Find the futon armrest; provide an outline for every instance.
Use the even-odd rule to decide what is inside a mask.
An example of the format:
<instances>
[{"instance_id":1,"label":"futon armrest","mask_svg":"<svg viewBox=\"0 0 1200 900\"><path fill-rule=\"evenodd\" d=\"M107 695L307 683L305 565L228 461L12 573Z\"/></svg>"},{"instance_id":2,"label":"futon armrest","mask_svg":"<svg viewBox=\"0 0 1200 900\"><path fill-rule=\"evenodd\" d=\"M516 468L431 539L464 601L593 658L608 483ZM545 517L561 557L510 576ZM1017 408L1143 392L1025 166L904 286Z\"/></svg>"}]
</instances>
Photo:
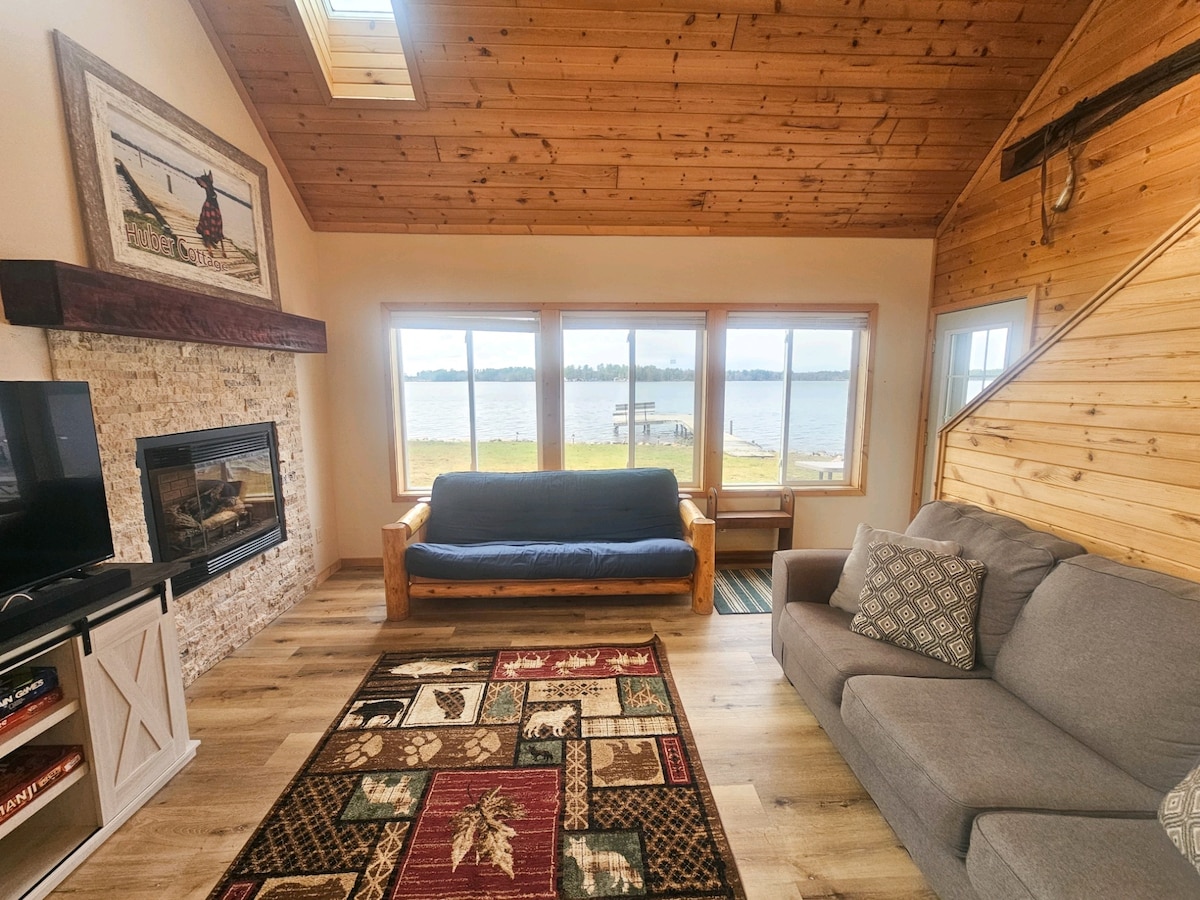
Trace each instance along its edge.
<instances>
[{"instance_id":1,"label":"futon armrest","mask_svg":"<svg viewBox=\"0 0 1200 900\"><path fill-rule=\"evenodd\" d=\"M395 523L391 527L402 527L405 532L404 536L407 544L408 539L419 536L421 531L428 521L431 513L431 507L427 499L423 499L418 502Z\"/></svg>"},{"instance_id":2,"label":"futon armrest","mask_svg":"<svg viewBox=\"0 0 1200 900\"><path fill-rule=\"evenodd\" d=\"M419 502L396 522L384 525L382 531L385 592L389 621L405 619L409 615L408 574L405 562L405 551L412 538L423 536L423 531L432 510L428 502Z\"/></svg>"},{"instance_id":3,"label":"futon armrest","mask_svg":"<svg viewBox=\"0 0 1200 900\"><path fill-rule=\"evenodd\" d=\"M713 610L713 588L715 576L715 521L705 516L692 499L680 499L679 508L685 541L692 546L696 554L696 562L692 577L692 610L700 614L710 614Z\"/></svg>"},{"instance_id":4,"label":"futon armrest","mask_svg":"<svg viewBox=\"0 0 1200 900\"><path fill-rule=\"evenodd\" d=\"M710 525L715 526L713 522L702 513L696 503L688 497L680 496L679 511L684 533L684 539L692 544L697 528L703 529Z\"/></svg>"}]
</instances>

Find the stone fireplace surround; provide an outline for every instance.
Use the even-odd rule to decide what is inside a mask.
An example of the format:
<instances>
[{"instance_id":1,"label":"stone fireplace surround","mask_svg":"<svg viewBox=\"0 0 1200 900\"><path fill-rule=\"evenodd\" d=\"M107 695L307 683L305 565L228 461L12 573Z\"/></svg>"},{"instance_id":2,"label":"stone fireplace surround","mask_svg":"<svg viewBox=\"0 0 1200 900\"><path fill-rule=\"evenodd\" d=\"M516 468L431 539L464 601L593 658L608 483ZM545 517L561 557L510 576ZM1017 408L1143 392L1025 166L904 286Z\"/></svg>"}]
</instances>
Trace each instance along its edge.
<instances>
[{"instance_id":1,"label":"stone fireplace surround","mask_svg":"<svg viewBox=\"0 0 1200 900\"><path fill-rule=\"evenodd\" d=\"M288 540L176 599L182 673L187 685L301 599L316 583L312 528L306 497L297 377L293 353L286 352L49 329L47 334L54 379L83 380L90 383L117 561L150 562L151 554L135 452L136 438L265 421L276 422Z\"/></svg>"}]
</instances>

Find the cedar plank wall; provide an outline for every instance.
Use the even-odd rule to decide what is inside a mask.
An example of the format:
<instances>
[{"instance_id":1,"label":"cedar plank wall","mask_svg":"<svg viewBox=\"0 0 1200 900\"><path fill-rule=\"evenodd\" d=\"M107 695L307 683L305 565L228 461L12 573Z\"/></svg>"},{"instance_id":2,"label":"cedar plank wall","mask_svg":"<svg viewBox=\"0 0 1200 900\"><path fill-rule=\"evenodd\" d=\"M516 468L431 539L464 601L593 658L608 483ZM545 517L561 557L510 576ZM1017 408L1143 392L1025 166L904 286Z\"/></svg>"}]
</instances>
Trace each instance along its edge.
<instances>
[{"instance_id":1,"label":"cedar plank wall","mask_svg":"<svg viewBox=\"0 0 1200 900\"><path fill-rule=\"evenodd\" d=\"M946 431L938 496L994 508L1079 541L1094 552L1192 579L1200 577L1200 231L1193 219L1157 260L1060 336L1051 337L1046 350ZM1194 77L1091 138L1079 153L1081 176L1072 208L1058 217L1051 246L1039 247L1038 171L1000 183L996 159L976 180L947 222L937 248L934 306L978 299L1001 299L1037 285L1035 339L1042 340L1167 234L1200 201L1200 77ZM1200 0L1099 0L1093 17L1008 138L1019 138L1071 108L1075 103L1200 37ZM1063 154L1051 164L1051 199L1062 186Z\"/></svg>"},{"instance_id":2,"label":"cedar plank wall","mask_svg":"<svg viewBox=\"0 0 1200 900\"><path fill-rule=\"evenodd\" d=\"M1040 246L1039 170L1030 171L1002 183L999 179L999 156L994 153L939 229L933 305L1020 297L1035 285L1039 293L1034 340L1043 338L1095 294L1200 200L1200 75L1162 95L1092 137L1078 149L1079 177L1072 208L1057 216L1052 246ZM1075 104L1200 38L1200 0L1096 0L1090 22L1025 104L1024 115L1010 126L1002 143L1022 138L1071 109ZM1050 160L1048 202L1053 202L1063 184L1066 168L1064 152Z\"/></svg>"}]
</instances>

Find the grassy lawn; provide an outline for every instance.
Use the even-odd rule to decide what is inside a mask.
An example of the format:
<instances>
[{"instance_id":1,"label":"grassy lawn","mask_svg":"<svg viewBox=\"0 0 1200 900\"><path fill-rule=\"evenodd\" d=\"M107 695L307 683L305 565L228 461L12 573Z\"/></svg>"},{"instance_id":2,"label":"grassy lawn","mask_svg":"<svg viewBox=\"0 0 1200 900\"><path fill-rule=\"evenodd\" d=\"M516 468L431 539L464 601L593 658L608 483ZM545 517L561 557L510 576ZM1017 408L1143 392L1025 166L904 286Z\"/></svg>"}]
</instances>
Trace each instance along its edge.
<instances>
[{"instance_id":1,"label":"grassy lawn","mask_svg":"<svg viewBox=\"0 0 1200 900\"><path fill-rule=\"evenodd\" d=\"M422 441L409 442L411 482L415 487L429 487L437 473L470 470L470 450L468 442ZM538 468L536 443L532 441L490 441L479 444L479 468L484 471L505 472L533 471ZM627 447L622 444L572 443L565 446L565 467L569 469L592 469L625 468L628 457ZM723 480L726 485L776 484L778 465L778 454L769 457L751 458L726 455L723 460ZM642 466L672 469L680 481L687 482L693 478L693 447L678 445L649 444L636 446L636 461ZM818 471L802 469L803 458L793 459L793 470L804 480L818 481Z\"/></svg>"}]
</instances>

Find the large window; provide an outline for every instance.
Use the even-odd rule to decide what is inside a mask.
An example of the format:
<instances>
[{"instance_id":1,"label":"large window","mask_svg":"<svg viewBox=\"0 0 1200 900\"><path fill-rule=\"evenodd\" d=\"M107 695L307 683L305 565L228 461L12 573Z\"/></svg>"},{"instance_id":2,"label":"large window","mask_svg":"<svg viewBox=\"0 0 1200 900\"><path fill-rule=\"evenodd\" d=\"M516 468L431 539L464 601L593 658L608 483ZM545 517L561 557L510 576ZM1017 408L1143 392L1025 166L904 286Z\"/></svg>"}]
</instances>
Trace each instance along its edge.
<instances>
[{"instance_id":1,"label":"large window","mask_svg":"<svg viewBox=\"0 0 1200 900\"><path fill-rule=\"evenodd\" d=\"M681 484L696 482L698 446L694 436L699 417L701 342L705 318L699 313L668 315L579 312L562 316L564 469L583 469L656 466L672 469Z\"/></svg>"},{"instance_id":2,"label":"large window","mask_svg":"<svg viewBox=\"0 0 1200 900\"><path fill-rule=\"evenodd\" d=\"M406 489L428 488L438 473L452 471L526 471L538 469L538 432L535 337L537 321L535 314L487 315L447 314L435 316L396 313L392 320L393 368L397 430L397 470Z\"/></svg>"},{"instance_id":3,"label":"large window","mask_svg":"<svg viewBox=\"0 0 1200 900\"><path fill-rule=\"evenodd\" d=\"M390 338L396 492L419 495L442 471L512 471L660 466L671 469L685 489L757 489L785 484L832 491L860 488L871 313L869 306L818 312L712 307L655 311L540 307L535 311L497 312L482 305L464 311L392 310Z\"/></svg>"},{"instance_id":4,"label":"large window","mask_svg":"<svg viewBox=\"0 0 1200 900\"><path fill-rule=\"evenodd\" d=\"M802 484L809 482L845 482L857 441L860 372L868 321L866 315L839 316L823 313L785 315L731 312L726 332L724 426L722 437L723 482L727 485Z\"/></svg>"}]
</instances>

